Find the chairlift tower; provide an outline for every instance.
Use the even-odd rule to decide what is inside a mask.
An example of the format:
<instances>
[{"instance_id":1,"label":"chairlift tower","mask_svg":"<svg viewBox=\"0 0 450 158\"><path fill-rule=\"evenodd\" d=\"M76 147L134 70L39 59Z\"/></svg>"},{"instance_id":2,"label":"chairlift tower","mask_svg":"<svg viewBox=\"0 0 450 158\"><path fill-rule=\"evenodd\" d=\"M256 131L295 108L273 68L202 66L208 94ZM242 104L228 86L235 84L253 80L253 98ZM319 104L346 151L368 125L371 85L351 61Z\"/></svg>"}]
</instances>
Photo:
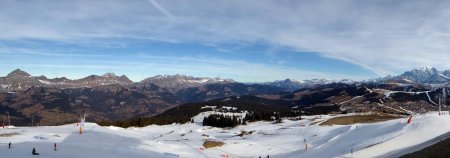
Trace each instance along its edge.
<instances>
[{"instance_id":1,"label":"chairlift tower","mask_svg":"<svg viewBox=\"0 0 450 158\"><path fill-rule=\"evenodd\" d=\"M84 126L86 117L86 113L85 113L81 116L80 121L80 126L79 133L82 134L83 134L84 130Z\"/></svg>"}]
</instances>

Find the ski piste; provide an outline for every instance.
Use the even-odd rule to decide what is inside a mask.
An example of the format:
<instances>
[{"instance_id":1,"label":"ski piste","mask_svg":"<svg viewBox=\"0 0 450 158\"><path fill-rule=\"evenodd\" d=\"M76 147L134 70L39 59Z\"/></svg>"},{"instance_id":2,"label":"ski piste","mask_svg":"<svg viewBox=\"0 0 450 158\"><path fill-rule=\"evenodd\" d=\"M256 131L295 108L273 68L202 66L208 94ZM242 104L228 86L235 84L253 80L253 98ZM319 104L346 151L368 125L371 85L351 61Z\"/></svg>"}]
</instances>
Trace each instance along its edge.
<instances>
[{"instance_id":1,"label":"ski piste","mask_svg":"<svg viewBox=\"0 0 450 158\"><path fill-rule=\"evenodd\" d=\"M201 126L201 119L204 115L194 116L194 123L176 124L158 126L154 125L138 128L134 127L124 128L110 126L104 127L86 121L87 114L80 115L80 120L75 123L59 126L17 127L13 129L6 128L0 130L0 135L10 134L10 137L0 137L0 146L5 145L0 150L3 156L10 158L20 158L29 156L31 148L35 147L42 157L55 158L65 157L76 153L77 157L93 157L104 158L135 157L139 158L150 157L160 158L175 157L186 157L190 158L207 157L220 157L226 155L230 157L255 157L269 155L274 158L323 157L351 157L352 153L354 157L388 157L394 153L400 155L419 149L418 147L450 131L450 116L446 111L442 111L441 115L437 111L423 114L414 114L410 117L401 118L383 122L345 125L321 126L319 122L342 116L352 116L356 114L323 115L315 116L304 116L302 120L292 120L284 118L281 123L265 122L252 122L247 125L226 129L205 126ZM220 147L206 148L201 145L207 140L223 141L224 145ZM242 131L254 131L252 135L235 136ZM8 142L13 142L13 147L10 151L6 146ZM80 127L85 131L91 131L79 134ZM58 144L58 150L54 151L54 143Z\"/></svg>"}]
</instances>

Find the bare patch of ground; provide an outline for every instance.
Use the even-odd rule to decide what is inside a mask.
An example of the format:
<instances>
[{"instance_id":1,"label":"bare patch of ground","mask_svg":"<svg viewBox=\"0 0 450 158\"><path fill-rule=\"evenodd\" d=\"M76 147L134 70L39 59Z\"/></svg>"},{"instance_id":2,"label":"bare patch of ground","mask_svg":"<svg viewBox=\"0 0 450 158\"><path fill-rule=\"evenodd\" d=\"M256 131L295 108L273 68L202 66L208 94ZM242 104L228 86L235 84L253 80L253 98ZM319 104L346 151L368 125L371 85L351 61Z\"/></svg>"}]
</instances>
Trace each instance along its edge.
<instances>
[{"instance_id":1,"label":"bare patch of ground","mask_svg":"<svg viewBox=\"0 0 450 158\"><path fill-rule=\"evenodd\" d=\"M358 123L373 123L387 121L389 120L401 118L400 116L391 115L381 114L371 114L367 115L361 115L345 116L332 118L324 122L319 124L320 125L322 126L327 125L348 125Z\"/></svg>"},{"instance_id":2,"label":"bare patch of ground","mask_svg":"<svg viewBox=\"0 0 450 158\"><path fill-rule=\"evenodd\" d=\"M19 135L19 133L15 132L11 133L4 133L0 134L0 137L11 137L17 135Z\"/></svg>"},{"instance_id":3,"label":"bare patch of ground","mask_svg":"<svg viewBox=\"0 0 450 158\"><path fill-rule=\"evenodd\" d=\"M219 147L225 144L223 143L225 142L218 141L206 140L203 144L203 145L205 148L206 149L214 147Z\"/></svg>"}]
</instances>

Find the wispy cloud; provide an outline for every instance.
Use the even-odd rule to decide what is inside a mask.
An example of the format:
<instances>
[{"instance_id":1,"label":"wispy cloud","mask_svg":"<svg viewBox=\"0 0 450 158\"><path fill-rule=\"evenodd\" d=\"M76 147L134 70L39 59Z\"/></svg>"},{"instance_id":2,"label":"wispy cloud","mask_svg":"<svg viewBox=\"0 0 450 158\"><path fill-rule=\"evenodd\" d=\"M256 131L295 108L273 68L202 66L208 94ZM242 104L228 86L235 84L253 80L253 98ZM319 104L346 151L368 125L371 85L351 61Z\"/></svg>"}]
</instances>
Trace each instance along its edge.
<instances>
[{"instance_id":1,"label":"wispy cloud","mask_svg":"<svg viewBox=\"0 0 450 158\"><path fill-rule=\"evenodd\" d=\"M22 48L18 48L0 47L0 55L11 55L15 56L20 55L26 55L45 56L49 56L68 57L104 57L107 55L97 54L93 54L73 53L69 52L71 51L60 52L56 52L53 50L44 50L34 49Z\"/></svg>"},{"instance_id":2,"label":"wispy cloud","mask_svg":"<svg viewBox=\"0 0 450 158\"><path fill-rule=\"evenodd\" d=\"M172 20L175 21L175 17L168 11L158 3L157 4L156 0L148 0L154 7L160 11L166 16Z\"/></svg>"}]
</instances>

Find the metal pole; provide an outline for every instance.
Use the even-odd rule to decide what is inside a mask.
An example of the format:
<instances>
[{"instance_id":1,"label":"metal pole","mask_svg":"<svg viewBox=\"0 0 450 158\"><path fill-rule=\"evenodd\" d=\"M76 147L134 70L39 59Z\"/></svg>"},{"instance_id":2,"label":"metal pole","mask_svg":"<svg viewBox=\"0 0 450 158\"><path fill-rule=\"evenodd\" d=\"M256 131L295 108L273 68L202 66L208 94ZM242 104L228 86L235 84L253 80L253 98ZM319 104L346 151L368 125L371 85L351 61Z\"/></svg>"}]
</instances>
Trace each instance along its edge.
<instances>
[{"instance_id":1,"label":"metal pole","mask_svg":"<svg viewBox=\"0 0 450 158\"><path fill-rule=\"evenodd\" d=\"M441 97L439 97L439 115L441 115Z\"/></svg>"},{"instance_id":2,"label":"metal pole","mask_svg":"<svg viewBox=\"0 0 450 158\"><path fill-rule=\"evenodd\" d=\"M10 120L10 116L9 112L7 112L8 122L8 126L11 126Z\"/></svg>"}]
</instances>

